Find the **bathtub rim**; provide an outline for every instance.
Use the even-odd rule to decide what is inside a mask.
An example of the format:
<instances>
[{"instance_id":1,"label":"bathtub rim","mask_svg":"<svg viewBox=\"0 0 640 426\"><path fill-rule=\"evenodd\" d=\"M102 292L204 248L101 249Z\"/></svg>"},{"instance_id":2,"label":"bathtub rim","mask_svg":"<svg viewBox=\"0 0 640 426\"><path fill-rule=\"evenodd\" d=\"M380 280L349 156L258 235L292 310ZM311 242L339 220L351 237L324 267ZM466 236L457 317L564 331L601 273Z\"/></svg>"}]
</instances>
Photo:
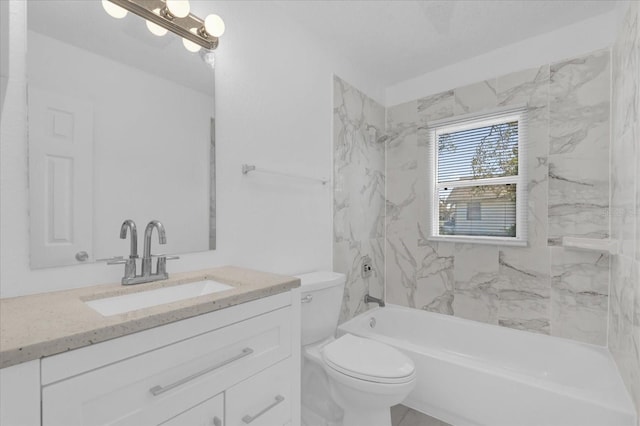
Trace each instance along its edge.
<instances>
[{"instance_id":1,"label":"bathtub rim","mask_svg":"<svg viewBox=\"0 0 640 426\"><path fill-rule=\"evenodd\" d=\"M638 422L638 413L628 390L608 348L604 346L572 340L555 336L547 335L490 324L444 314L392 304L388 304L384 307L375 307L356 316L338 326L338 335L349 333L368 338L375 338L387 344L397 347L403 347L424 356L433 357L442 361L451 362L465 368L469 368L496 375L502 378L516 381L527 386L531 386L563 396L590 402L605 408L621 413L630 415ZM521 336L525 333L530 337L537 340L555 341L564 344L570 344L600 353L608 358L608 363L614 366L616 377L616 386L623 390L625 400L617 404L613 401L601 401L602 393L597 394L582 387L569 386L549 379L545 380L530 374L515 371L497 366L492 366L485 362L475 360L471 357L464 357L454 352L436 348L426 348L414 343L370 331L366 318L374 315L382 309L406 311L413 314L418 312L441 321L446 321L488 331ZM362 324L364 330L369 332L359 332L358 324Z\"/></svg>"}]
</instances>

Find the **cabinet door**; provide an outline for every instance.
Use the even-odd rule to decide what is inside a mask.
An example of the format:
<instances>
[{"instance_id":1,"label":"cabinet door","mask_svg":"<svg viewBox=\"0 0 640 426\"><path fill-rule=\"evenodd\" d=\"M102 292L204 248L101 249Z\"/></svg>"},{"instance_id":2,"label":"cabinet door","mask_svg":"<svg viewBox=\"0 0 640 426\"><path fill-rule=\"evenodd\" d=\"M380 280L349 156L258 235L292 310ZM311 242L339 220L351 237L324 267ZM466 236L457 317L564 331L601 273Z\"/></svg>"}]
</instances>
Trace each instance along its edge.
<instances>
[{"instance_id":1,"label":"cabinet door","mask_svg":"<svg viewBox=\"0 0 640 426\"><path fill-rule=\"evenodd\" d=\"M187 425L192 426L224 426L223 422L224 406L224 397L222 393L216 396L162 423L158 426L183 426Z\"/></svg>"},{"instance_id":2,"label":"cabinet door","mask_svg":"<svg viewBox=\"0 0 640 426\"><path fill-rule=\"evenodd\" d=\"M226 393L226 426L282 426L290 423L292 419L293 398L297 397L292 392L294 367L292 358L288 358L232 387Z\"/></svg>"},{"instance_id":3,"label":"cabinet door","mask_svg":"<svg viewBox=\"0 0 640 426\"><path fill-rule=\"evenodd\" d=\"M40 364L39 360L33 360L28 362L0 369L0 425L5 426L18 425L31 426L40 425Z\"/></svg>"}]
</instances>

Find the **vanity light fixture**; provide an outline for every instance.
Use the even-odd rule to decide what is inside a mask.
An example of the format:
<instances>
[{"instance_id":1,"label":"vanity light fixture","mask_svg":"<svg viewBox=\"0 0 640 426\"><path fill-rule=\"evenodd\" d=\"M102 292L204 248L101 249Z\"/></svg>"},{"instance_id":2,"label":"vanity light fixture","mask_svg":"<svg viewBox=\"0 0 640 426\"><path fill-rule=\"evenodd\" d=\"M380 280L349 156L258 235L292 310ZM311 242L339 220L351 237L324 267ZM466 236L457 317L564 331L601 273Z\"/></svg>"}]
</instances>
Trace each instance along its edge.
<instances>
[{"instance_id":1,"label":"vanity light fixture","mask_svg":"<svg viewBox=\"0 0 640 426\"><path fill-rule=\"evenodd\" d=\"M170 31L182 37L185 48L191 52L196 52L203 48L207 50L213 50L218 46L219 38L225 31L224 21L218 15L212 14L207 16L204 20L190 13L190 5L188 0L102 0L103 7L110 16L120 19L125 17L128 11L146 19L149 31L158 36L162 36Z\"/></svg>"}]
</instances>

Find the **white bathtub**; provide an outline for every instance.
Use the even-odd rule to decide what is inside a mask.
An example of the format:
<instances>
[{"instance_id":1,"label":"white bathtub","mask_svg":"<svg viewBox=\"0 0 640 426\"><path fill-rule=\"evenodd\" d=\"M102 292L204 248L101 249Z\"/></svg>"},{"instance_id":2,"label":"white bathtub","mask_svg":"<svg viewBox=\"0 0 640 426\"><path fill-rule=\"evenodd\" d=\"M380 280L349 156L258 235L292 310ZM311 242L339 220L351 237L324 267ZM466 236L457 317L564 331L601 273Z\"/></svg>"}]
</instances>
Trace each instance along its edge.
<instances>
[{"instance_id":1,"label":"white bathtub","mask_svg":"<svg viewBox=\"0 0 640 426\"><path fill-rule=\"evenodd\" d=\"M349 333L378 340L398 348L415 362L418 376L417 386L403 404L456 426L636 426L636 413L611 356L606 348L476 322L414 309L390 305L384 308L375 308L339 326L339 334ZM375 326L370 326L375 318Z\"/></svg>"}]
</instances>

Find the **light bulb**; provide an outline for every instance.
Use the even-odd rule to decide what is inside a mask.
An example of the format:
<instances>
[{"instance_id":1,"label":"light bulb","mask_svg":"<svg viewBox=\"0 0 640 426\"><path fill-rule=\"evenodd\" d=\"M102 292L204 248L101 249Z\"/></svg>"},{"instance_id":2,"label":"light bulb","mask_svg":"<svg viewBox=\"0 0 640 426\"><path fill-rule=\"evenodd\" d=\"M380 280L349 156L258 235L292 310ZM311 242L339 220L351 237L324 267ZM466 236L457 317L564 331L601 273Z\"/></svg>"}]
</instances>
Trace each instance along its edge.
<instances>
[{"instance_id":1,"label":"light bulb","mask_svg":"<svg viewBox=\"0 0 640 426\"><path fill-rule=\"evenodd\" d=\"M215 14L209 14L205 19L204 24L206 32L211 35L215 37L220 37L225 31L225 26L224 22L221 17Z\"/></svg>"},{"instance_id":2,"label":"light bulb","mask_svg":"<svg viewBox=\"0 0 640 426\"><path fill-rule=\"evenodd\" d=\"M215 56L213 51L202 49L200 52L201 59L212 69L214 69L215 65Z\"/></svg>"},{"instance_id":3,"label":"light bulb","mask_svg":"<svg viewBox=\"0 0 640 426\"><path fill-rule=\"evenodd\" d=\"M108 14L114 18L119 19L123 18L128 14L127 10L107 0L102 0L102 5L104 9Z\"/></svg>"},{"instance_id":4,"label":"light bulb","mask_svg":"<svg viewBox=\"0 0 640 426\"><path fill-rule=\"evenodd\" d=\"M147 20L146 25L149 31L153 34L157 36L163 36L167 34L168 30L152 22ZM154 11L157 15L159 13L159 9L155 9Z\"/></svg>"},{"instance_id":5,"label":"light bulb","mask_svg":"<svg viewBox=\"0 0 640 426\"><path fill-rule=\"evenodd\" d=\"M190 9L190 5L188 0L166 0L166 6L172 15L179 18L183 18L189 15Z\"/></svg>"},{"instance_id":6,"label":"light bulb","mask_svg":"<svg viewBox=\"0 0 640 426\"><path fill-rule=\"evenodd\" d=\"M182 41L185 48L190 52L195 53L199 51L201 47L197 44L192 42L191 41L184 38L183 37Z\"/></svg>"}]
</instances>

